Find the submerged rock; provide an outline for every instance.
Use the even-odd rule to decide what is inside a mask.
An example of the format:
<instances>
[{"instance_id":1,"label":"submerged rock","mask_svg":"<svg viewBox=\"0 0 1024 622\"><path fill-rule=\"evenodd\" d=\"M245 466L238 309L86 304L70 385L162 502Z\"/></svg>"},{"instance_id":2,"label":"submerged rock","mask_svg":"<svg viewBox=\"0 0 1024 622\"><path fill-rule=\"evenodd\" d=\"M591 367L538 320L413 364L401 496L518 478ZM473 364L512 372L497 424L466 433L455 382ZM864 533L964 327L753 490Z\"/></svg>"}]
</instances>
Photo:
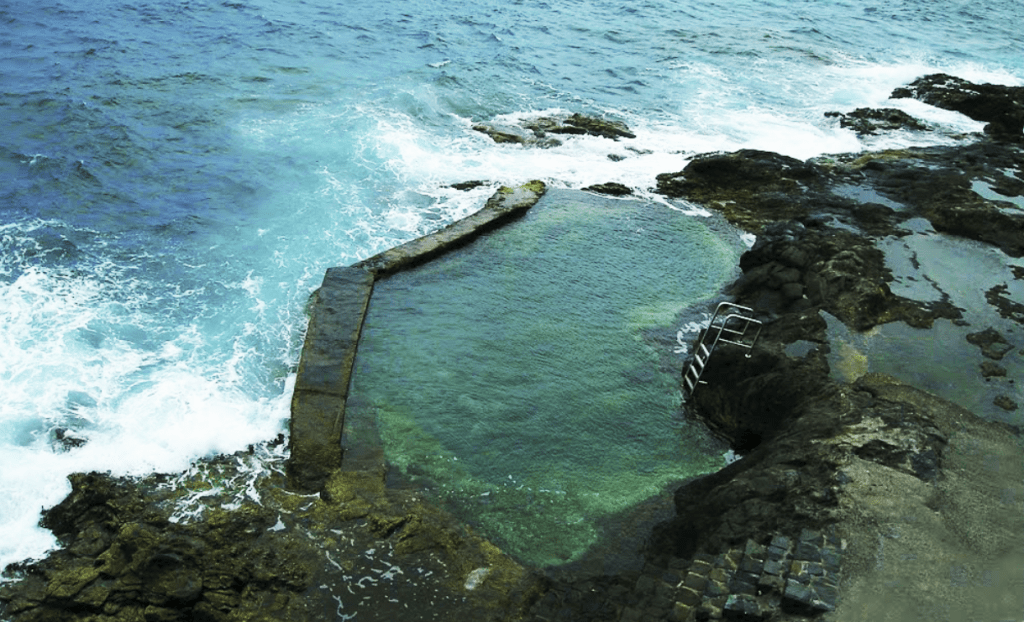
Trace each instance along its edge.
<instances>
[{"instance_id":1,"label":"submerged rock","mask_svg":"<svg viewBox=\"0 0 1024 622\"><path fill-rule=\"evenodd\" d=\"M965 339L970 343L979 347L983 356L995 360L1000 360L1014 348L1000 332L991 327L982 331L968 334Z\"/></svg>"}]
</instances>

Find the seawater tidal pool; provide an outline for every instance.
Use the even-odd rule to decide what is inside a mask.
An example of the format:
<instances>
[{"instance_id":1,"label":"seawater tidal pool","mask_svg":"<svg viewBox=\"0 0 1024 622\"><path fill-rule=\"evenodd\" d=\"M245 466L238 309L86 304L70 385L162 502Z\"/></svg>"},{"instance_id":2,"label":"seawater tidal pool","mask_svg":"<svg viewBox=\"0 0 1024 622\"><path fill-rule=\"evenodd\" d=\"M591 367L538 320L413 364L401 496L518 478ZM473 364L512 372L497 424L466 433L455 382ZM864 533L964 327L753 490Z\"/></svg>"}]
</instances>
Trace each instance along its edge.
<instances>
[{"instance_id":1,"label":"seawater tidal pool","mask_svg":"<svg viewBox=\"0 0 1024 622\"><path fill-rule=\"evenodd\" d=\"M391 468L418 485L514 557L534 566L555 566L577 560L622 529L616 518L682 480L722 468L724 446L682 413L679 374L685 357L675 339L678 326L704 313L727 281L735 277L740 244L735 233L713 230L705 219L656 203L598 197L578 192L551 190L525 217L441 258L377 282L368 308L354 370L346 420L373 418Z\"/></svg>"}]
</instances>

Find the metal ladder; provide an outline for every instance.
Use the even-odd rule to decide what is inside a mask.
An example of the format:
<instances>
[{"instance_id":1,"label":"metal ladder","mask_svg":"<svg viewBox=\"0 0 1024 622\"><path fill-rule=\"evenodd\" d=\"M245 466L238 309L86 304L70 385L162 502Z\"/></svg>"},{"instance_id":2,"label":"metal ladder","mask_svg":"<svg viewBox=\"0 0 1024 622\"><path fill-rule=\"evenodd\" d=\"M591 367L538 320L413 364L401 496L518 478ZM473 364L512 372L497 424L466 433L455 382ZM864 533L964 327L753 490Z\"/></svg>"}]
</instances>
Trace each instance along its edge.
<instances>
[{"instance_id":1,"label":"metal ladder","mask_svg":"<svg viewBox=\"0 0 1024 622\"><path fill-rule=\"evenodd\" d=\"M727 302L721 302L717 307L700 341L695 348L694 355L683 375L683 381L687 399L691 398L698 384L706 384L700 378L712 353L719 343L733 344L747 349L746 358L750 357L750 351L755 345L760 333L763 322L748 316L753 314L753 309ZM752 326L757 329L752 331Z\"/></svg>"}]
</instances>

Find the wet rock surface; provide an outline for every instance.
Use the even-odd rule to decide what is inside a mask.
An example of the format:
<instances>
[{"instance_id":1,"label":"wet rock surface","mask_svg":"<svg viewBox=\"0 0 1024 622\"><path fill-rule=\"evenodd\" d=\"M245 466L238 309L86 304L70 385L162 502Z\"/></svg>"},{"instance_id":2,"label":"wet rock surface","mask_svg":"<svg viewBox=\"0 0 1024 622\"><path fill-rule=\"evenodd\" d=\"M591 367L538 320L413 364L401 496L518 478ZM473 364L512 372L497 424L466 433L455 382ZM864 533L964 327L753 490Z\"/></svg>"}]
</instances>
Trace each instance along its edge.
<instances>
[{"instance_id":1,"label":"wet rock surface","mask_svg":"<svg viewBox=\"0 0 1024 622\"><path fill-rule=\"evenodd\" d=\"M527 572L452 517L421 501L411 492L385 489L385 472L335 472L318 495L289 493L283 473L254 476L251 489L228 494L225 479L250 477L238 468L246 457L236 455L202 466L204 477L172 482L165 475L134 482L97 473L72 475L73 491L62 503L45 513L42 524L55 532L64 548L42 561L9 568L6 573L21 580L0 588L7 615L19 620L206 620L483 620L513 619L540 585ZM180 510L191 502L196 515L184 518Z\"/></svg>"},{"instance_id":2,"label":"wet rock surface","mask_svg":"<svg viewBox=\"0 0 1024 622\"><path fill-rule=\"evenodd\" d=\"M626 196L633 193L632 189L622 184L615 182L608 182L608 183L592 185L583 189L584 191L613 196Z\"/></svg>"},{"instance_id":3,"label":"wet rock surface","mask_svg":"<svg viewBox=\"0 0 1024 622\"><path fill-rule=\"evenodd\" d=\"M964 79L940 73L921 77L906 87L896 89L892 94L891 98L914 98L940 108L957 111L975 120L987 122L985 132L1001 139L1020 141L1024 123L1024 87L972 83Z\"/></svg>"},{"instance_id":4,"label":"wet rock surface","mask_svg":"<svg viewBox=\"0 0 1024 622\"><path fill-rule=\"evenodd\" d=\"M831 112L824 113L826 117L838 118L840 127L851 129L861 135L873 135L882 132L898 130L931 131L930 127L903 111L891 108L859 108L849 113Z\"/></svg>"},{"instance_id":5,"label":"wet rock surface","mask_svg":"<svg viewBox=\"0 0 1024 622\"><path fill-rule=\"evenodd\" d=\"M556 136L579 135L587 135L615 140L636 138L635 134L623 122L576 113L566 115L541 116L525 120L518 124L502 123L481 123L474 125L473 129L488 136L495 142L501 144L515 144L529 147L550 148L562 144L562 140Z\"/></svg>"}]
</instances>

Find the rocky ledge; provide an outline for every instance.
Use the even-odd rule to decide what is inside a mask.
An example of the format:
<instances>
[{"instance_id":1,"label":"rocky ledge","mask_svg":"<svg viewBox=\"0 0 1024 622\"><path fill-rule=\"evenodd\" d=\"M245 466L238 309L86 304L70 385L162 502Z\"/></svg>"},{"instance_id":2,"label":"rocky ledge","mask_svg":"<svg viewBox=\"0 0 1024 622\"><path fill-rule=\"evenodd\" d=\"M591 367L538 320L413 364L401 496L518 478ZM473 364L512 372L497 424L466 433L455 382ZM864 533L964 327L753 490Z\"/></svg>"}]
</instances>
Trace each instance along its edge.
<instances>
[{"instance_id":1,"label":"rocky ledge","mask_svg":"<svg viewBox=\"0 0 1024 622\"><path fill-rule=\"evenodd\" d=\"M758 236L755 245L740 258L743 274L726 292L764 323L760 339L751 353L724 345L714 351L690 400L689 411L719 433L742 458L718 472L683 485L674 494L676 517L656 527L646 550L647 565L638 574L555 584L532 611L535 620L807 620L1014 619L1024 607L1018 571L1024 560L1024 444L1019 426L986 419L887 375L840 372L844 347L828 318L862 335L894 322L920 329L919 339L933 339L926 329L941 321L954 326L961 344L948 343L950 357L977 347L986 358L977 374L960 378L964 392L979 391L995 378L1004 384L995 406L1016 410L1020 377L1003 376L1002 357L1024 355L1016 303L1006 295L1013 283L951 295L937 286L929 298L905 297L897 280L932 278L923 270L897 278L882 241L906 238L924 229L943 239L971 240L1004 257L1014 280L1022 278L1024 165L1014 114L1022 109L1019 90L963 84L940 75L916 81L907 93L961 111L991 122L986 137L966 145L823 157L804 162L774 153L747 150L698 156L682 171L658 176L658 192L719 211L732 223ZM873 121L869 131L926 130L913 119L883 111L853 111L847 118ZM970 327L968 318L997 316L1006 319L999 328ZM989 309L988 315L956 304L969 297ZM942 367L946 361L907 360L907 366Z\"/></svg>"},{"instance_id":2,"label":"rocky ledge","mask_svg":"<svg viewBox=\"0 0 1024 622\"><path fill-rule=\"evenodd\" d=\"M1023 309L1017 296L1024 278L1024 159L1021 148L1021 90L970 84L942 75L923 78L893 96L914 96L987 122L986 135L968 144L797 160L756 150L698 156L683 170L658 176L658 192L718 211L735 225L757 235L757 243L741 258L742 275L726 293L765 323L761 339L749 357L725 346L714 352L688 408L727 440L740 458L715 474L684 483L674 494L675 517L657 526L648 541L643 569L621 574L581 573L569 581L527 570L411 491L388 484L384 468L331 471L317 493L293 491L282 468L253 476L248 453L203 462L187 474L126 481L99 474L75 475L71 496L43 516L64 547L44 560L9 567L0 594L0 615L14 620L427 620L600 620L604 621L1017 619L1024 606L1019 570L1024 564L1024 440L1012 422L1020 395ZM975 373L957 378L965 393L997 386L996 407L1007 416L984 418L890 376L864 372L866 355L855 353L835 326L867 336L895 323L915 327L926 341L940 325L954 327L947 351L963 357L967 347L984 360ZM922 234L938 239L966 240L999 257L1010 278L984 291L944 291L935 273L896 274L887 244ZM898 114L856 111L839 114L872 122L864 131L920 130ZM540 146L554 131L545 123L519 130L526 146ZM570 133L598 131L579 119L550 120ZM914 279L932 284L929 297L912 296ZM908 360L906 365L929 370L948 361ZM616 139L627 140L626 130L613 124ZM972 295L985 312L962 302ZM979 316L995 325L967 325Z\"/></svg>"}]
</instances>

